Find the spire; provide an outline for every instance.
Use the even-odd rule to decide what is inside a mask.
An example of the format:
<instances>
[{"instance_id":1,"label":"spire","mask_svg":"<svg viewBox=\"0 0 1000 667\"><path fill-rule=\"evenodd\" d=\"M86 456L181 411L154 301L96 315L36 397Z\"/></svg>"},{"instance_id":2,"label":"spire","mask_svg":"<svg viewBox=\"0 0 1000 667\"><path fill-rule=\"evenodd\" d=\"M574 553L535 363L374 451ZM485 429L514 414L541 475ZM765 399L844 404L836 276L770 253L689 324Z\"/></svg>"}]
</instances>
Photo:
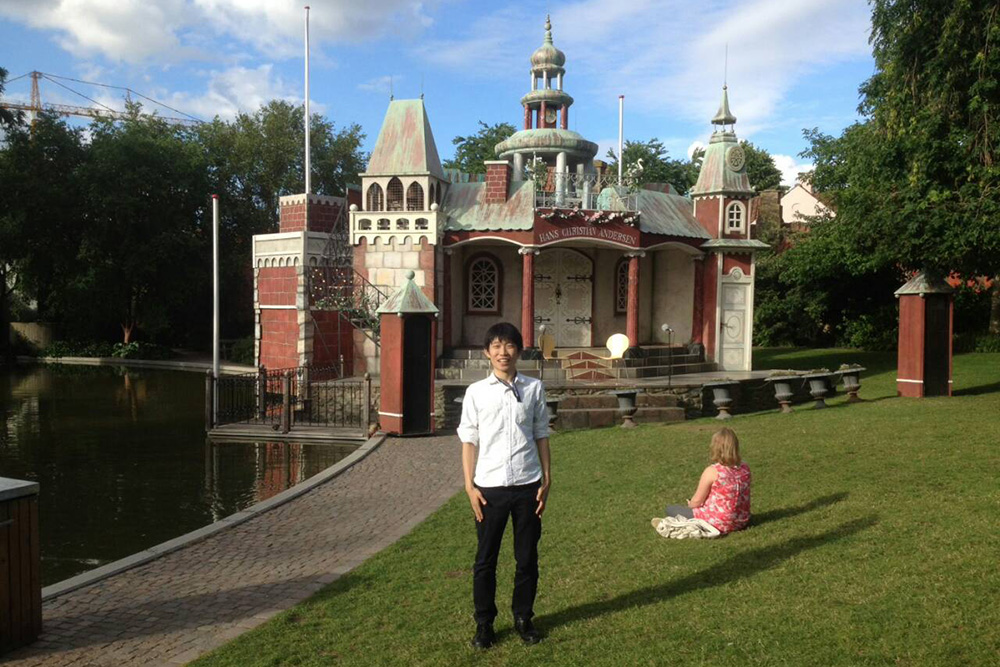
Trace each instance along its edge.
<instances>
[{"instance_id":1,"label":"spire","mask_svg":"<svg viewBox=\"0 0 1000 667\"><path fill-rule=\"evenodd\" d=\"M550 15L547 14L546 18L545 27L545 35L544 42L548 44L553 44L551 29Z\"/></svg>"},{"instance_id":2,"label":"spire","mask_svg":"<svg viewBox=\"0 0 1000 667\"><path fill-rule=\"evenodd\" d=\"M711 122L715 125L731 125L735 124L737 119L730 111L728 97L727 85L723 85L723 91L722 98L719 109Z\"/></svg>"}]
</instances>

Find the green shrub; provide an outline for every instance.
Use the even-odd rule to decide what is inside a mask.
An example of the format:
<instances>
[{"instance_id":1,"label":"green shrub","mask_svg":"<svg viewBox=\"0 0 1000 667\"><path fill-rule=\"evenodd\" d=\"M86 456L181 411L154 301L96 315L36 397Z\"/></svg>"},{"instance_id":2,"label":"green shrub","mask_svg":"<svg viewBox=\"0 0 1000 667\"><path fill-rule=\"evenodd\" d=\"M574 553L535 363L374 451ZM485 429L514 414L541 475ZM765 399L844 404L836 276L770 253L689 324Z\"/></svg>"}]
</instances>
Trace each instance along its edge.
<instances>
[{"instance_id":1,"label":"green shrub","mask_svg":"<svg viewBox=\"0 0 1000 667\"><path fill-rule=\"evenodd\" d=\"M254 365L254 345L255 341L253 336L247 336L234 342L229 353L229 361L240 364L249 365Z\"/></svg>"},{"instance_id":2,"label":"green shrub","mask_svg":"<svg viewBox=\"0 0 1000 667\"><path fill-rule=\"evenodd\" d=\"M169 359L174 356L173 351L169 348L157 344L135 341L127 343L116 343L113 347L112 356L124 359L137 359L156 360Z\"/></svg>"},{"instance_id":3,"label":"green shrub","mask_svg":"<svg viewBox=\"0 0 1000 667\"><path fill-rule=\"evenodd\" d=\"M978 337L976 340L974 351L982 353L993 352L1000 352L1000 336L985 334Z\"/></svg>"},{"instance_id":4,"label":"green shrub","mask_svg":"<svg viewBox=\"0 0 1000 667\"><path fill-rule=\"evenodd\" d=\"M59 341L53 341L41 351L40 356L45 357L111 357L113 352L113 348L111 344L103 342Z\"/></svg>"},{"instance_id":5,"label":"green shrub","mask_svg":"<svg viewBox=\"0 0 1000 667\"><path fill-rule=\"evenodd\" d=\"M883 307L873 312L860 314L850 319L845 320L840 327L839 345L871 351L889 351L897 348L898 340L898 314L895 307Z\"/></svg>"}]
</instances>

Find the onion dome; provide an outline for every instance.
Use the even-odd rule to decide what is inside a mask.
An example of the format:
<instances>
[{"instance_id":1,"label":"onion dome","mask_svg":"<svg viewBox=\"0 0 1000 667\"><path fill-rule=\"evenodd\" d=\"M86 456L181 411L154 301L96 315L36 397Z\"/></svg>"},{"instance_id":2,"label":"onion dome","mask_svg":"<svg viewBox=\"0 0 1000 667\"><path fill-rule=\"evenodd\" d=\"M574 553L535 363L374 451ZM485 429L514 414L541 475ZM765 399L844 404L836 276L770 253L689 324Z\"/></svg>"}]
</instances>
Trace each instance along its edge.
<instances>
[{"instance_id":1,"label":"onion dome","mask_svg":"<svg viewBox=\"0 0 1000 667\"><path fill-rule=\"evenodd\" d=\"M561 70L565 64L566 59L565 54L554 46L551 31L551 21L547 14L545 26L545 36L543 44L531 56L531 62L533 71L552 70Z\"/></svg>"}]
</instances>

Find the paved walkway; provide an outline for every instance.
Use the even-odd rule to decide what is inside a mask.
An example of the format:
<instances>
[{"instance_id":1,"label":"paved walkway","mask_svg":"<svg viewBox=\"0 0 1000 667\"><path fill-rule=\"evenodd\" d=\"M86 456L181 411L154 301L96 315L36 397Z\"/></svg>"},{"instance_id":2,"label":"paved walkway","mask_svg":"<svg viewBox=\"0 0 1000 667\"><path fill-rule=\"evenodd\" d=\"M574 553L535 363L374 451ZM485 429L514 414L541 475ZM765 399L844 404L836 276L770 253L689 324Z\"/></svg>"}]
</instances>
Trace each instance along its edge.
<instances>
[{"instance_id":1,"label":"paved walkway","mask_svg":"<svg viewBox=\"0 0 1000 667\"><path fill-rule=\"evenodd\" d=\"M43 603L43 635L35 645L0 658L0 662L18 667L68 665L173 665L186 663L294 605L403 536L461 488L461 464L458 438L452 436L390 440L344 473L278 508L147 564Z\"/></svg>"}]
</instances>

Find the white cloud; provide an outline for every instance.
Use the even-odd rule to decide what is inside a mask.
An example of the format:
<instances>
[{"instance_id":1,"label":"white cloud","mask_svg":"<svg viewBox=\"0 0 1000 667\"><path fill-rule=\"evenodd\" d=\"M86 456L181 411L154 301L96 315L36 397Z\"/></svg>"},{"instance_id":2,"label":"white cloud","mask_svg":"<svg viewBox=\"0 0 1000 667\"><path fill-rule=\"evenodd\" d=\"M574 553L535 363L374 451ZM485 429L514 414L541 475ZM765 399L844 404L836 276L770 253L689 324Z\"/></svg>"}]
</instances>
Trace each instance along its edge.
<instances>
[{"instance_id":1,"label":"white cloud","mask_svg":"<svg viewBox=\"0 0 1000 667\"><path fill-rule=\"evenodd\" d=\"M223 57L214 37L229 37L269 58L293 57L302 53L304 26L303 3L293 0L35 0L0 0L0 15L38 29L55 31L59 45L77 57L102 56L110 60L137 63L153 60L171 62L195 58L212 60ZM325 43L362 41L388 34L410 35L432 25L426 6L436 6L439 1L399 0L312 0L310 19L310 36L313 46L320 47Z\"/></svg>"},{"instance_id":2,"label":"white cloud","mask_svg":"<svg viewBox=\"0 0 1000 667\"><path fill-rule=\"evenodd\" d=\"M265 103L277 98L295 104L302 104L302 96L298 89L298 82L288 82L275 74L272 65L267 64L254 68L234 67L221 71L214 71L210 73L206 92L200 94L176 93L163 98L169 105L207 121L217 115L225 119L234 118L238 112L252 112ZM321 113L323 106L311 101L311 111ZM160 108L161 115L175 115Z\"/></svg>"},{"instance_id":3,"label":"white cloud","mask_svg":"<svg viewBox=\"0 0 1000 667\"><path fill-rule=\"evenodd\" d=\"M604 0L580 0L562 5L552 16L554 44L567 53L567 91L587 92L611 105L622 92L631 110L707 124L718 107L723 79L728 79L731 107L740 122L736 128L743 138L771 125L792 86L817 68L869 55L870 10L865 0L752 0L737 3L733 0L713 0L706 2L635 0L610 5ZM543 32L537 15L514 6L507 6L475 21L464 36L429 43L418 51L429 62L471 75L508 78L526 73L528 54L541 43ZM728 46L728 72L724 72Z\"/></svg>"},{"instance_id":4,"label":"white cloud","mask_svg":"<svg viewBox=\"0 0 1000 667\"><path fill-rule=\"evenodd\" d=\"M392 90L394 90L394 86L404 79L403 75L397 74L392 75L385 75L373 78L357 85L357 89L367 92L372 92L386 95L390 95Z\"/></svg>"},{"instance_id":5,"label":"white cloud","mask_svg":"<svg viewBox=\"0 0 1000 667\"><path fill-rule=\"evenodd\" d=\"M692 157L695 151L700 149L703 150L707 147L701 140L696 140L689 145L686 151L686 154L689 161Z\"/></svg>"},{"instance_id":6,"label":"white cloud","mask_svg":"<svg viewBox=\"0 0 1000 667\"><path fill-rule=\"evenodd\" d=\"M800 173L812 171L814 169L814 165L810 163L800 163L794 157L786 155L776 154L772 156L776 167L782 172L782 179L781 184L788 187L794 186Z\"/></svg>"}]
</instances>

